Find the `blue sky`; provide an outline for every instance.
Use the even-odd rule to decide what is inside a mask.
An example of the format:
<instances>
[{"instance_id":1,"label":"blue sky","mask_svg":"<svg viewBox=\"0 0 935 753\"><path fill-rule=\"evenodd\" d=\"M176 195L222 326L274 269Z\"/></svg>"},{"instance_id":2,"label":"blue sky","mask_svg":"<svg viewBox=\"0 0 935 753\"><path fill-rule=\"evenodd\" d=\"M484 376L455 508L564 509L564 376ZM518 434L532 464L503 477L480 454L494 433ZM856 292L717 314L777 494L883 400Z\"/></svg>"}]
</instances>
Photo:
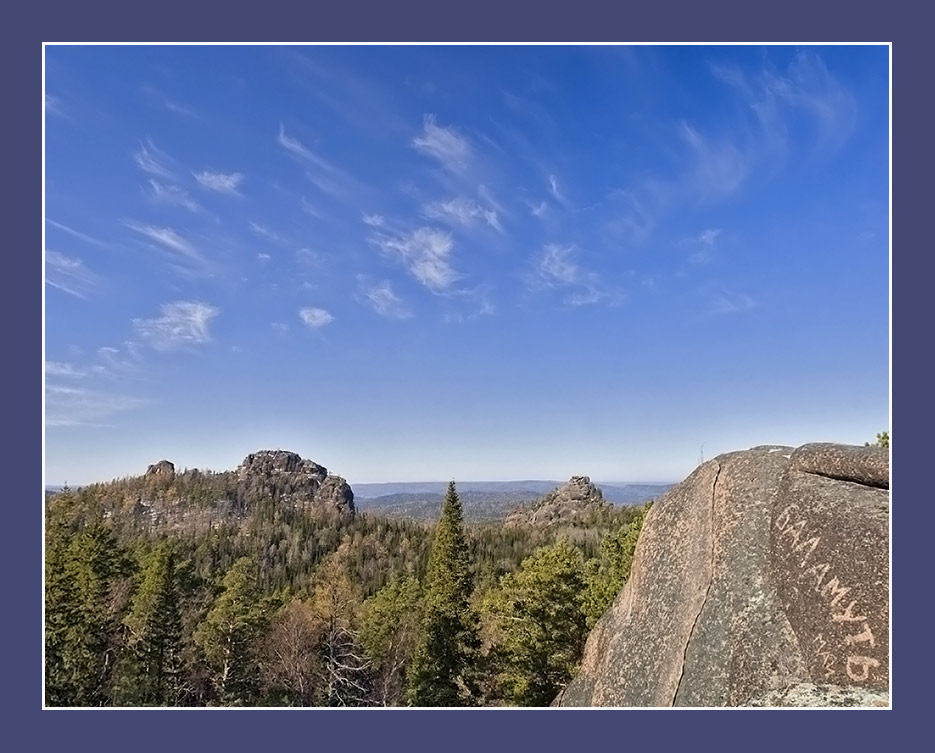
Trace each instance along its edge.
<instances>
[{"instance_id":1,"label":"blue sky","mask_svg":"<svg viewBox=\"0 0 935 753\"><path fill-rule=\"evenodd\" d=\"M889 426L889 47L883 46L49 46L45 47L45 454L47 483L78 484L136 474L163 457L182 467L228 470L258 448L292 449L352 481L561 479L580 473L602 480L680 481L702 458L759 444L831 441L862 443Z\"/></svg>"}]
</instances>

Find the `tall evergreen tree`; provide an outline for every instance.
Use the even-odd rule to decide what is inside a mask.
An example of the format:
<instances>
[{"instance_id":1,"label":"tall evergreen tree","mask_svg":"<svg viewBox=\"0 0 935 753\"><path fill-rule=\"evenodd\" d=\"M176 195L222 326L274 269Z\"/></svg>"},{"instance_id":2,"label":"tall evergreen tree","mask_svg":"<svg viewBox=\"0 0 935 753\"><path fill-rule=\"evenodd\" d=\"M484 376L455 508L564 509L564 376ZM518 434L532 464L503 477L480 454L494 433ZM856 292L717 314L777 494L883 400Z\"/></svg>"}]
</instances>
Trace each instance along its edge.
<instances>
[{"instance_id":1,"label":"tall evergreen tree","mask_svg":"<svg viewBox=\"0 0 935 753\"><path fill-rule=\"evenodd\" d=\"M249 556L237 559L222 580L223 591L215 600L205 619L196 629L195 642L201 648L212 671L213 684L219 700L222 704L239 705L247 703L254 697L258 679L254 643L265 628L272 611L272 603L267 599L262 599L257 577L256 564Z\"/></svg>"},{"instance_id":2,"label":"tall evergreen tree","mask_svg":"<svg viewBox=\"0 0 935 753\"><path fill-rule=\"evenodd\" d=\"M119 590L126 563L111 529L96 522L84 529L72 539L64 550L58 545L51 550L46 586L46 692L49 705L100 706L109 705L113 670L120 647L119 616L126 603Z\"/></svg>"},{"instance_id":3,"label":"tall evergreen tree","mask_svg":"<svg viewBox=\"0 0 935 753\"><path fill-rule=\"evenodd\" d=\"M149 555L145 562L140 585L133 597L130 612L124 620L128 633L124 675L120 687L120 702L132 705L172 706L178 704L182 667L182 628L178 577L175 552L169 542L163 540Z\"/></svg>"},{"instance_id":4,"label":"tall evergreen tree","mask_svg":"<svg viewBox=\"0 0 935 753\"><path fill-rule=\"evenodd\" d=\"M421 636L415 650L408 677L408 701L411 706L457 706L472 705L477 696L476 661L480 645L476 615L470 603L473 586L469 552L464 530L462 508L453 480L449 485L442 507L441 517L435 532L426 577L424 611Z\"/></svg>"}]
</instances>

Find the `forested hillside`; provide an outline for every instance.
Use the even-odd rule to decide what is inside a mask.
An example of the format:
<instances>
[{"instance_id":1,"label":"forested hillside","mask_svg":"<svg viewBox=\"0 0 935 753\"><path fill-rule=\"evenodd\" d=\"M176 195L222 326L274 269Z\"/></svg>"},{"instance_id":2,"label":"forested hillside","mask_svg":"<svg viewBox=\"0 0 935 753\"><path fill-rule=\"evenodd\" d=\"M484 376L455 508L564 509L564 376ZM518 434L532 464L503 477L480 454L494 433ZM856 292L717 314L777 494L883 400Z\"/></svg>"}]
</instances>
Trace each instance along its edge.
<instances>
[{"instance_id":1,"label":"forested hillside","mask_svg":"<svg viewBox=\"0 0 935 753\"><path fill-rule=\"evenodd\" d=\"M357 511L344 480L285 452L250 456L236 472L175 471L157 464L145 475L46 495L46 704L59 706L546 705L573 673L588 631L625 582L639 529L647 508L595 504L542 522L466 524L456 486L452 483L434 523L418 523ZM458 658L446 668L440 656Z\"/></svg>"}]
</instances>

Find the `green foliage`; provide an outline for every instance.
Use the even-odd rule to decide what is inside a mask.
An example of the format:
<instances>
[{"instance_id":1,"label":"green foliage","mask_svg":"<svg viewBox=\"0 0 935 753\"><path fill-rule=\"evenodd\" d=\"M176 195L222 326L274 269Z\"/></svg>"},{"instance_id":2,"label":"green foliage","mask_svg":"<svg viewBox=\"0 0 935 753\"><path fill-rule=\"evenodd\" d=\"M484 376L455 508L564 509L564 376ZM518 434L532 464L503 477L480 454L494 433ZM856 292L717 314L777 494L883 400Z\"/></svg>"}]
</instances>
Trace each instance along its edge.
<instances>
[{"instance_id":1,"label":"green foliage","mask_svg":"<svg viewBox=\"0 0 935 753\"><path fill-rule=\"evenodd\" d=\"M582 590L574 600L559 588L544 588L542 611L576 602L587 615L603 611L590 602L609 603L617 591L630 542L620 530L644 513L640 508L607 506L548 526L465 525L460 500L452 483L436 526L386 518L376 514L323 516L254 488L240 487L236 475L185 471L172 477L129 478L46 495L45 693L47 705L391 705L458 706L483 702L542 703L564 671L563 649L554 648L556 667L533 660L546 638L520 637L510 629L519 624L491 611L504 583L518 590L528 575L518 575L522 563L562 540L586 562ZM577 622L555 616L563 635L575 633ZM479 616L483 619L486 654L480 651Z\"/></svg>"},{"instance_id":2,"label":"green foliage","mask_svg":"<svg viewBox=\"0 0 935 753\"><path fill-rule=\"evenodd\" d=\"M890 445L890 437L888 431L884 431L876 434L876 439L875 446L877 446L885 449L889 449ZM865 446L870 446L870 443L865 443Z\"/></svg>"},{"instance_id":3,"label":"green foliage","mask_svg":"<svg viewBox=\"0 0 935 753\"><path fill-rule=\"evenodd\" d=\"M227 705L245 705L255 689L257 673L254 642L265 628L274 606L271 600L262 598L257 581L256 564L250 557L242 557L237 560L223 578L221 591L204 620L198 627L194 637L211 670L211 677L218 700Z\"/></svg>"},{"instance_id":4,"label":"green foliage","mask_svg":"<svg viewBox=\"0 0 935 753\"><path fill-rule=\"evenodd\" d=\"M45 626L46 638L46 696L48 705L101 706L109 704L113 670L120 647L119 615L126 602L129 565L111 530L96 522L68 541L61 539L50 543L47 557Z\"/></svg>"},{"instance_id":5,"label":"green foliage","mask_svg":"<svg viewBox=\"0 0 935 753\"><path fill-rule=\"evenodd\" d=\"M583 598L583 608L589 630L596 623L617 596L629 577L636 546L643 523L653 501L651 501L636 509L637 513L630 522L623 525L603 538L600 545L600 559L589 560L586 567L587 584Z\"/></svg>"},{"instance_id":6,"label":"green foliage","mask_svg":"<svg viewBox=\"0 0 935 753\"><path fill-rule=\"evenodd\" d=\"M463 706L474 704L478 692L474 670L479 646L477 616L470 603L473 586L468 547L463 526L463 516L455 485L452 480L445 497L440 520L436 528L426 576L424 613L421 636L415 650L408 674L408 701L411 706Z\"/></svg>"},{"instance_id":7,"label":"green foliage","mask_svg":"<svg viewBox=\"0 0 935 753\"><path fill-rule=\"evenodd\" d=\"M422 595L419 582L412 576L392 580L363 604L360 639L374 669L375 701L384 706L401 705L405 699L405 674L411 660L419 635L423 612Z\"/></svg>"},{"instance_id":8,"label":"green foliage","mask_svg":"<svg viewBox=\"0 0 935 753\"><path fill-rule=\"evenodd\" d=\"M137 706L171 706L179 704L182 675L182 620L180 602L179 574L176 564L176 555L171 542L161 541L144 560L141 582L133 597L129 613L123 622L128 631L127 646L122 663L121 682L115 692L115 702Z\"/></svg>"},{"instance_id":9,"label":"green foliage","mask_svg":"<svg viewBox=\"0 0 935 753\"><path fill-rule=\"evenodd\" d=\"M491 653L494 665L497 669L499 692L509 703L525 706L548 706L558 692L570 679L580 659L587 633L582 599L585 583L581 552L564 540L551 546L541 548L523 562L518 570L502 578L500 588L489 595L485 606L494 624L495 640Z\"/></svg>"}]
</instances>

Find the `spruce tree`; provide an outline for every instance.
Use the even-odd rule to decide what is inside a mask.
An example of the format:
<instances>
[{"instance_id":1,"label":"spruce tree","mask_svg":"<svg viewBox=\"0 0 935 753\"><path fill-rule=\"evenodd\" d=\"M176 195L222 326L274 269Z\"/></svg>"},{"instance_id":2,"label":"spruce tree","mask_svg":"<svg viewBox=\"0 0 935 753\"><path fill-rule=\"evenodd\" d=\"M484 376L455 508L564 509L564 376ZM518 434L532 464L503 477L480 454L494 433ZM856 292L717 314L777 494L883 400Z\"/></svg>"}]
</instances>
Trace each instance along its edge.
<instances>
[{"instance_id":1,"label":"spruce tree","mask_svg":"<svg viewBox=\"0 0 935 753\"><path fill-rule=\"evenodd\" d=\"M182 630L178 576L175 553L169 542L163 541L150 554L144 565L141 583L133 598L131 609L124 622L128 630L128 649L125 663L126 674L121 685L121 702L136 705L172 706L178 704L182 667Z\"/></svg>"},{"instance_id":2,"label":"spruce tree","mask_svg":"<svg viewBox=\"0 0 935 753\"><path fill-rule=\"evenodd\" d=\"M46 631L46 698L49 705L100 706L109 705L113 668L121 646L117 627L123 603L117 588L126 566L122 552L111 529L99 524L92 524L79 533L64 548L59 544L51 548L47 565L45 621Z\"/></svg>"},{"instance_id":3,"label":"spruce tree","mask_svg":"<svg viewBox=\"0 0 935 753\"><path fill-rule=\"evenodd\" d=\"M235 561L222 580L223 590L215 600L205 619L200 623L195 632L194 640L203 653L212 672L212 679L218 699L223 705L245 705L253 698L258 674L254 652L254 643L266 626L272 611L272 602L261 597L256 564L250 557L242 557Z\"/></svg>"},{"instance_id":4,"label":"spruce tree","mask_svg":"<svg viewBox=\"0 0 935 753\"><path fill-rule=\"evenodd\" d=\"M462 508L453 480L449 485L442 507L441 517L435 532L426 577L424 611L421 636L415 650L408 677L408 700L410 706L471 706L477 697L476 664L480 643L478 635L477 617L470 603L473 585L468 546L464 530Z\"/></svg>"}]
</instances>

